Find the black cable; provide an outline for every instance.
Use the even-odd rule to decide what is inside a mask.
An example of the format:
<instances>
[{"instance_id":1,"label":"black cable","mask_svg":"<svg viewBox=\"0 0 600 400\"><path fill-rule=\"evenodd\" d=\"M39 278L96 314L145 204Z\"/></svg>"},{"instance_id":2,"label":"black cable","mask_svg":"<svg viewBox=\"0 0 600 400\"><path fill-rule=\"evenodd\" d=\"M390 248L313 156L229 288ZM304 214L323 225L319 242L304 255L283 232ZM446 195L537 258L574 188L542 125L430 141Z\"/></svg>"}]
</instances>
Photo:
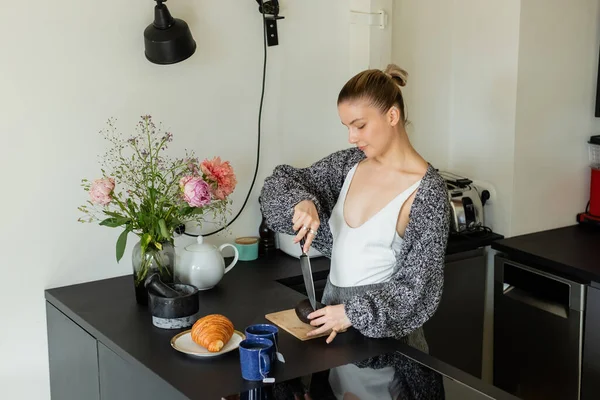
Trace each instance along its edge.
<instances>
[{"instance_id":1,"label":"black cable","mask_svg":"<svg viewBox=\"0 0 600 400\"><path fill-rule=\"evenodd\" d=\"M199 234L205 237L210 236L220 232L228 227L239 217L246 205L252 192L257 176L259 167L261 140L261 127L262 113L265 91L267 60L267 45L266 22L265 12L264 7L261 7L263 20L263 46L264 56L263 67L262 86L258 118L257 149L256 160L256 164L253 179L247 195L240 209L233 219L224 226L212 232L204 234ZM197 234L191 234L184 231L184 235L196 237L200 235Z\"/></svg>"},{"instance_id":2,"label":"black cable","mask_svg":"<svg viewBox=\"0 0 600 400\"><path fill-rule=\"evenodd\" d=\"M585 213L594 218L600 218L600 216L592 214L589 211L590 206L590 202L589 200L586 206Z\"/></svg>"},{"instance_id":3,"label":"black cable","mask_svg":"<svg viewBox=\"0 0 600 400\"><path fill-rule=\"evenodd\" d=\"M452 237L457 237L476 238L487 235L493 233L492 229L484 225L475 225L477 226L468 227L464 231L458 232L451 232L450 235Z\"/></svg>"}]
</instances>

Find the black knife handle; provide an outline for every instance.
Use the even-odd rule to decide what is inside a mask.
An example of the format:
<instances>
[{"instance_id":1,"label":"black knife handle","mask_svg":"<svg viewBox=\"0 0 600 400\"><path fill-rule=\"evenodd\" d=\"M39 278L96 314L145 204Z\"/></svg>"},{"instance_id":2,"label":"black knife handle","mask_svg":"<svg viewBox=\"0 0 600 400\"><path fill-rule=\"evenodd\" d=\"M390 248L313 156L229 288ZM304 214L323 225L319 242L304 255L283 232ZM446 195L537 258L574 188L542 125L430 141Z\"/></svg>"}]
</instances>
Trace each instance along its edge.
<instances>
[{"instance_id":1,"label":"black knife handle","mask_svg":"<svg viewBox=\"0 0 600 400\"><path fill-rule=\"evenodd\" d=\"M304 238L300 239L300 242L299 242L302 253L303 254L305 254L304 249L305 242L305 238L303 237Z\"/></svg>"}]
</instances>

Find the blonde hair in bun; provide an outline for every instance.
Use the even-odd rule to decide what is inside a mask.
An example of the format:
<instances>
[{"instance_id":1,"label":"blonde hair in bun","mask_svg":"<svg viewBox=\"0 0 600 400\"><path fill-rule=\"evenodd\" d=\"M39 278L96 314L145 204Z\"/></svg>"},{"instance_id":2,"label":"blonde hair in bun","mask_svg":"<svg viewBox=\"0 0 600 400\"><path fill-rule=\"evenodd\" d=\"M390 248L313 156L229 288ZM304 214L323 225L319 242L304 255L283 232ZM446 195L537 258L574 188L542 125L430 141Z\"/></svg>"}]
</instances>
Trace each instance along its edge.
<instances>
[{"instance_id":1,"label":"blonde hair in bun","mask_svg":"<svg viewBox=\"0 0 600 400\"><path fill-rule=\"evenodd\" d=\"M387 112L391 107L396 106L399 108L402 114L402 122L407 123L407 117L405 105L401 88L407 84L408 73L395 64L389 64L384 71L377 69L371 69L360 72L349 80L339 92L337 105L347 101L365 100L378 109L383 113Z\"/></svg>"},{"instance_id":2,"label":"blonde hair in bun","mask_svg":"<svg viewBox=\"0 0 600 400\"><path fill-rule=\"evenodd\" d=\"M408 77L408 73L404 70L395 64L389 64L383 72L390 77L393 81L401 87L406 86Z\"/></svg>"}]
</instances>

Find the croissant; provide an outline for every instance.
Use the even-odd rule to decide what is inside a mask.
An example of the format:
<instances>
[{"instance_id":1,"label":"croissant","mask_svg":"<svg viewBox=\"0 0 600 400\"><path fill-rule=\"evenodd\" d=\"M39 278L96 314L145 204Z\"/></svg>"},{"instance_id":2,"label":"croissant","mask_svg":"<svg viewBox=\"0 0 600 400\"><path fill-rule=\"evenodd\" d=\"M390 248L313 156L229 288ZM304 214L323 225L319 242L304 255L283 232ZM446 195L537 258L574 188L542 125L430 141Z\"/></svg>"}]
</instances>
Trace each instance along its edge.
<instances>
[{"instance_id":1,"label":"croissant","mask_svg":"<svg viewBox=\"0 0 600 400\"><path fill-rule=\"evenodd\" d=\"M218 314L212 314L201 318L194 323L191 330L191 336L193 341L206 349L210 352L219 352L223 347L231 338L233 336L234 328L232 322L225 316Z\"/></svg>"}]
</instances>

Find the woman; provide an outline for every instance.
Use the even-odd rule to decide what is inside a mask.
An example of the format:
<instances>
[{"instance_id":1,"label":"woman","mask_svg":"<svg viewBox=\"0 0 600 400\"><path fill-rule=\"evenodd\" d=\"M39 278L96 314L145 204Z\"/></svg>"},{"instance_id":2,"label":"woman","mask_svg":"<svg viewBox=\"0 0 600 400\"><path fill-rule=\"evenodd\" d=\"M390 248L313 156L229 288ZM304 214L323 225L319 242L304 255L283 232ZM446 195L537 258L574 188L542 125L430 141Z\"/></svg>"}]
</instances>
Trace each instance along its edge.
<instances>
[{"instance_id":1,"label":"woman","mask_svg":"<svg viewBox=\"0 0 600 400\"><path fill-rule=\"evenodd\" d=\"M367 337L404 337L421 327L436 311L442 293L444 260L449 228L449 206L445 184L435 169L422 158L410 144L406 130L406 110L401 89L406 83L407 73L395 65L389 65L385 71L367 69L350 79L342 89L338 98L338 110L341 121L348 129L350 143L356 147L334 153L306 168L299 169L286 165L276 167L273 174L266 179L259 201L268 226L275 231L296 235L295 242L305 239L304 252L312 245L331 259L331 268L322 301L327 306L310 314L311 324L318 327L309 334L314 335L332 330L326 342L332 342L337 333L352 326Z\"/></svg>"}]
</instances>

